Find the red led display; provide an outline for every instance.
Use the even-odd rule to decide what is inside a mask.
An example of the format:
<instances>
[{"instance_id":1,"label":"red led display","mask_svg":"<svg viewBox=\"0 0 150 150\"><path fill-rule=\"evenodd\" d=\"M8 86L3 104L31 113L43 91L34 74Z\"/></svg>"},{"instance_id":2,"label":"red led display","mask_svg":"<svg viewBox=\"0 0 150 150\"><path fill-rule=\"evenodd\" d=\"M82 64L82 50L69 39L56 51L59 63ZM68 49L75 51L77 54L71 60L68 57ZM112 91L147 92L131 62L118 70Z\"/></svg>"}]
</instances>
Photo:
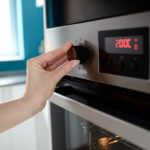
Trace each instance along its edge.
<instances>
[{"instance_id":1,"label":"red led display","mask_svg":"<svg viewBox=\"0 0 150 150\"><path fill-rule=\"evenodd\" d=\"M118 48L131 48L132 46L130 44L131 39L129 38L127 39L116 39L115 47Z\"/></svg>"},{"instance_id":2,"label":"red led display","mask_svg":"<svg viewBox=\"0 0 150 150\"><path fill-rule=\"evenodd\" d=\"M133 47L134 50L138 50L139 47L137 41L138 43L138 38L133 39L133 42L131 38L127 38L125 39L116 39L115 42L115 47L118 48L125 48L132 49ZM132 41L132 45L131 43Z\"/></svg>"},{"instance_id":3,"label":"red led display","mask_svg":"<svg viewBox=\"0 0 150 150\"><path fill-rule=\"evenodd\" d=\"M143 36L139 35L135 36L127 36L111 37L105 37L105 49L108 53L129 54L142 54L143 52Z\"/></svg>"}]
</instances>

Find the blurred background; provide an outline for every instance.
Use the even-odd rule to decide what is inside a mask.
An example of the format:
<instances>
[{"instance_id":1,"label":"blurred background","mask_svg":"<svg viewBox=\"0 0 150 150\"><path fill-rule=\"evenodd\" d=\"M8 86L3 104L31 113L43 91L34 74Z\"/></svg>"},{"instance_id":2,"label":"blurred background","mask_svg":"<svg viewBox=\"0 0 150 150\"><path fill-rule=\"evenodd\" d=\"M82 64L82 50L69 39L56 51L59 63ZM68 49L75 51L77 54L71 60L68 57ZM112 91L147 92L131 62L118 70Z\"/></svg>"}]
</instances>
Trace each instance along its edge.
<instances>
[{"instance_id":1,"label":"blurred background","mask_svg":"<svg viewBox=\"0 0 150 150\"><path fill-rule=\"evenodd\" d=\"M25 70L26 64L26 60L32 57L39 55L40 51L39 52L39 47L42 42L43 38L43 10L42 6L43 4L43 0L3 0L0 5L0 20L1 18L0 25L0 71L10 71L21 70Z\"/></svg>"},{"instance_id":2,"label":"blurred background","mask_svg":"<svg viewBox=\"0 0 150 150\"><path fill-rule=\"evenodd\" d=\"M2 0L0 3L0 102L4 102L21 97L25 90L25 82L26 78L25 76L26 62L29 58L34 57L41 54L43 51L43 0ZM37 136L38 132L38 128L42 128L43 128L43 132L40 136L40 138L45 138L45 142L48 143L46 140L48 139L45 133L48 132L46 125L48 123L46 119L46 115L47 107L45 110L38 114L34 117L15 127L5 132L0 134L0 150L33 150L48 149L48 146L38 140ZM40 127L38 125L40 121Z\"/></svg>"}]
</instances>

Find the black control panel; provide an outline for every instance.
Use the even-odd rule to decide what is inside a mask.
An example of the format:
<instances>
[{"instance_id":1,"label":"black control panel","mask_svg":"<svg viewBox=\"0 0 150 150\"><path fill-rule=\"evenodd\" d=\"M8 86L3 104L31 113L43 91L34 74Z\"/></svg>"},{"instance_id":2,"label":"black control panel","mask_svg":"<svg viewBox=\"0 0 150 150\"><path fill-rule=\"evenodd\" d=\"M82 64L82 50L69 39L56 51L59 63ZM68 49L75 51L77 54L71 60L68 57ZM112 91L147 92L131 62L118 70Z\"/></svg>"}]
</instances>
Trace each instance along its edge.
<instances>
[{"instance_id":1,"label":"black control panel","mask_svg":"<svg viewBox=\"0 0 150 150\"><path fill-rule=\"evenodd\" d=\"M141 28L123 29L119 30L103 31L99 31L99 72L119 75L133 77L145 79L149 79L149 29L148 27L145 27Z\"/></svg>"}]
</instances>

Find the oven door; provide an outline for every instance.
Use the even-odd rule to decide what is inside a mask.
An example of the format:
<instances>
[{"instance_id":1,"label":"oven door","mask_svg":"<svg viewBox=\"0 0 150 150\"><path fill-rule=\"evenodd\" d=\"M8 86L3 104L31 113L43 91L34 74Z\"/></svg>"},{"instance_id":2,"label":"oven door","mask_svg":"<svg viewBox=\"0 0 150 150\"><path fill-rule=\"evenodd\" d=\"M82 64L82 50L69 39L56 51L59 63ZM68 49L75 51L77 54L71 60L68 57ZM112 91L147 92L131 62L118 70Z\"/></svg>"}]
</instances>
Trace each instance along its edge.
<instances>
[{"instance_id":1,"label":"oven door","mask_svg":"<svg viewBox=\"0 0 150 150\"><path fill-rule=\"evenodd\" d=\"M143 117L149 111L146 106L142 111L142 107L144 107L144 103L141 103L140 106L141 110L137 110L135 109L140 109L134 100L133 105L127 101L123 99L124 95L123 93L121 98L114 98L115 92L113 91L114 87L109 88L102 85L103 89L97 88L93 90L94 85L90 86L83 84L67 80L62 81L56 91L50 99L50 115L51 125L52 147L53 150L117 150L125 150L146 149L150 149L150 145L149 138L150 140L149 124L149 120L147 114L145 118ZM137 111L143 114L143 116L135 113ZM123 90L126 96L128 95L128 92ZM122 92L117 90L119 89L114 89L120 93ZM92 97L92 89L94 93ZM107 91L111 90L111 92ZM108 94L111 93L111 95Z\"/></svg>"}]
</instances>

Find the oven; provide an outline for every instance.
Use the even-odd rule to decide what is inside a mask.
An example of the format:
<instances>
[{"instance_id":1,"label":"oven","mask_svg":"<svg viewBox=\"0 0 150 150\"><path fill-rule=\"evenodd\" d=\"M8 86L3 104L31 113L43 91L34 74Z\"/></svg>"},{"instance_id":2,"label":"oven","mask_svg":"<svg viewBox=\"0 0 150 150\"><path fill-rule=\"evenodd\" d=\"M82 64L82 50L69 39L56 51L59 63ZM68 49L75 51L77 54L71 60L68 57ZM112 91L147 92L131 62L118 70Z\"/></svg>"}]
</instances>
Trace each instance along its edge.
<instances>
[{"instance_id":1,"label":"oven","mask_svg":"<svg viewBox=\"0 0 150 150\"><path fill-rule=\"evenodd\" d=\"M73 41L77 54L80 58L81 64L66 76L59 82L53 95L49 100L50 118L50 131L52 147L53 150L120 150L150 149L150 121L149 117L150 111L150 61L149 42L150 28L150 8L147 1L143 0L142 3L137 1L128 1L123 2L115 0L111 1L103 0L60 0L45 0L44 10L45 52L50 51L59 47L68 41Z\"/></svg>"}]
</instances>

